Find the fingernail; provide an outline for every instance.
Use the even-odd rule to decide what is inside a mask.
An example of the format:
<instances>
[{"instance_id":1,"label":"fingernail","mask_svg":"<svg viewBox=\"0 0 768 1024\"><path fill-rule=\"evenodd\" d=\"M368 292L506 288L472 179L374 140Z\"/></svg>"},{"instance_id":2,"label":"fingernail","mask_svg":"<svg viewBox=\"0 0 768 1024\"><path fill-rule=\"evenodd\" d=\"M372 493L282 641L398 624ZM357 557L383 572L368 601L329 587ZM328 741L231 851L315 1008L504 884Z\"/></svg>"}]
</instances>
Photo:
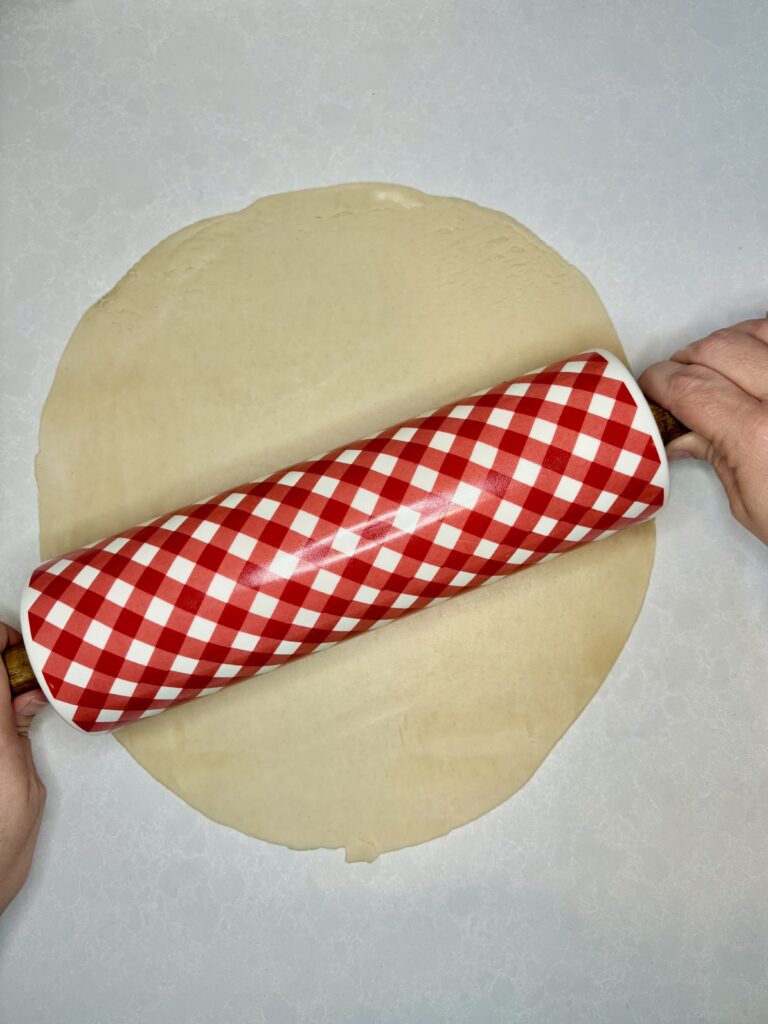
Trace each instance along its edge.
<instances>
[{"instance_id":1,"label":"fingernail","mask_svg":"<svg viewBox=\"0 0 768 1024\"><path fill-rule=\"evenodd\" d=\"M688 451L684 450L676 450L668 453L668 461L680 461L692 458L692 455Z\"/></svg>"}]
</instances>

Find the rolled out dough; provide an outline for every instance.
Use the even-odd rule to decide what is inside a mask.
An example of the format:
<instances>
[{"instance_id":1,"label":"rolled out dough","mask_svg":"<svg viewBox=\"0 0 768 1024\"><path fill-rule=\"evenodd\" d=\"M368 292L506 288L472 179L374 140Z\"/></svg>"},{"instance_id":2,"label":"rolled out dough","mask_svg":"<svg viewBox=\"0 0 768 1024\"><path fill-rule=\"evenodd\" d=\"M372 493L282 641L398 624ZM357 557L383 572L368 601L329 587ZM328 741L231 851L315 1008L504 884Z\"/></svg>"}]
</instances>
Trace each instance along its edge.
<instances>
[{"instance_id":1,"label":"rolled out dough","mask_svg":"<svg viewBox=\"0 0 768 1024\"><path fill-rule=\"evenodd\" d=\"M194 224L160 243L84 316L66 349L42 417L38 470L42 553L46 558L380 428L588 346L622 350L604 308L583 275L503 213L393 185L362 184L268 196L242 211ZM599 687L621 649L642 604L653 557L654 533L651 523L572 554L224 692L126 728L116 738L153 776L207 816L252 835L294 848L345 847L348 860L361 860L439 836L495 807L525 783Z\"/></svg>"}]
</instances>

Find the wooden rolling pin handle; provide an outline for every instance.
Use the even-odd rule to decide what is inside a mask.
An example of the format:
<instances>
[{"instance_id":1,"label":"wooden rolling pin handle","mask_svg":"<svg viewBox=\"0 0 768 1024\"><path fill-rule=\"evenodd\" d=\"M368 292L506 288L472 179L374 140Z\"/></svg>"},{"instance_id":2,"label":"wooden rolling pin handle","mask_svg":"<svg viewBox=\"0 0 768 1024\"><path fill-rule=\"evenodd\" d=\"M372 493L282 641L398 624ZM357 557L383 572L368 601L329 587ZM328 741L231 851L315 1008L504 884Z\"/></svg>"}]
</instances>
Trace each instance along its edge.
<instances>
[{"instance_id":1,"label":"wooden rolling pin handle","mask_svg":"<svg viewBox=\"0 0 768 1024\"><path fill-rule=\"evenodd\" d=\"M36 679L23 644L16 644L5 649L0 656L4 664L8 676L12 698L39 688L39 684Z\"/></svg>"},{"instance_id":2,"label":"wooden rolling pin handle","mask_svg":"<svg viewBox=\"0 0 768 1024\"><path fill-rule=\"evenodd\" d=\"M665 446L678 437L690 432L689 428L676 419L673 415L663 408L654 403L649 401L649 406L658 428L663 442Z\"/></svg>"},{"instance_id":3,"label":"wooden rolling pin handle","mask_svg":"<svg viewBox=\"0 0 768 1024\"><path fill-rule=\"evenodd\" d=\"M1 655L9 678L12 697L40 688L22 643L8 647ZM649 402L650 408L659 430L664 445L690 431L679 421L666 410L654 403Z\"/></svg>"}]
</instances>

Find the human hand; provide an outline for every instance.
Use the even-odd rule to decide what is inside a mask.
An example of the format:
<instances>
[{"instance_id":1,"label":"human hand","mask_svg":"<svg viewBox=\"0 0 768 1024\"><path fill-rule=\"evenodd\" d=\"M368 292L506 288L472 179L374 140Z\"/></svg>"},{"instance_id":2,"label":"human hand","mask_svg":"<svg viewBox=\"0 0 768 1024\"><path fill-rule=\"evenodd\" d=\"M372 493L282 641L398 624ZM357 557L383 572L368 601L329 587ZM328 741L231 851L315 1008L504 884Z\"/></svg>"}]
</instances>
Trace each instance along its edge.
<instances>
[{"instance_id":1,"label":"human hand","mask_svg":"<svg viewBox=\"0 0 768 1024\"><path fill-rule=\"evenodd\" d=\"M6 672L0 658L0 914L8 906L25 882L29 871L42 817L46 794L45 788L38 776L34 765L28 732L33 716L47 702L41 693L34 691L16 698L13 702ZM10 644L20 642L19 633L0 621L0 652Z\"/></svg>"},{"instance_id":2,"label":"human hand","mask_svg":"<svg viewBox=\"0 0 768 1024\"><path fill-rule=\"evenodd\" d=\"M705 459L711 463L725 490L733 517L768 545L768 322L767 318L747 320L715 332L675 353L670 359L652 365L639 378L640 387L648 397L668 410L693 431L671 442L667 449L670 459L688 458Z\"/></svg>"}]
</instances>

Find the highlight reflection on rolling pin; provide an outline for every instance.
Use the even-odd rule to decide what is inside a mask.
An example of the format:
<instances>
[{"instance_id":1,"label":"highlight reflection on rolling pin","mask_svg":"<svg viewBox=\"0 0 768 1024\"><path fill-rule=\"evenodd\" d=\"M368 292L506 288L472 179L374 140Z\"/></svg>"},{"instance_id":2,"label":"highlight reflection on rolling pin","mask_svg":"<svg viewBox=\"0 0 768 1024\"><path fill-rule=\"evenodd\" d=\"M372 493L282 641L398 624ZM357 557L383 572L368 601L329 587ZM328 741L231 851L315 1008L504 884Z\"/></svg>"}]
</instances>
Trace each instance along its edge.
<instances>
[{"instance_id":1,"label":"highlight reflection on rolling pin","mask_svg":"<svg viewBox=\"0 0 768 1024\"><path fill-rule=\"evenodd\" d=\"M531 565L653 517L666 501L670 478L663 443L685 429L660 409L652 411L626 367L609 352L597 350L580 354L496 386L304 463L300 463L44 564L34 572L21 601L23 648L6 651L14 693L39 684L58 713L84 732L107 731L314 652L475 587L492 583Z\"/></svg>"}]
</instances>

